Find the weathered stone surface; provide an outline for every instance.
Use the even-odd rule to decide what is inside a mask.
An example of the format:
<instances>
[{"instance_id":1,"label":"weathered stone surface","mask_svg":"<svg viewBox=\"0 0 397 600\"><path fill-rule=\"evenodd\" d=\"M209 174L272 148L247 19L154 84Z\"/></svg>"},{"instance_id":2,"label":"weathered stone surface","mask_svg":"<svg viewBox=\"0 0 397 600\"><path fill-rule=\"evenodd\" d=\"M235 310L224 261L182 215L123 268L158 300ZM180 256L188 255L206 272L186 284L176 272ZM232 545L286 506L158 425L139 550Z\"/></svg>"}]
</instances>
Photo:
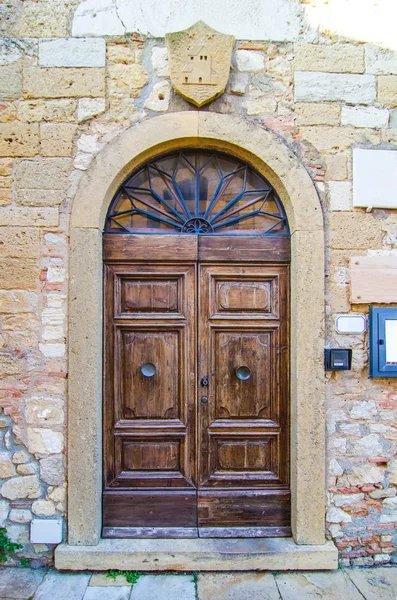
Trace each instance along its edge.
<instances>
[{"instance_id":1,"label":"weathered stone surface","mask_svg":"<svg viewBox=\"0 0 397 600\"><path fill-rule=\"evenodd\" d=\"M46 500L38 500L32 503L32 511L35 515L45 517L55 516L56 512L55 506L53 502Z\"/></svg>"},{"instance_id":2,"label":"weathered stone surface","mask_svg":"<svg viewBox=\"0 0 397 600\"><path fill-rule=\"evenodd\" d=\"M36 473L37 473L38 469L34 463L29 463L31 464L26 464L18 465L16 468L16 472L20 475L32 475Z\"/></svg>"},{"instance_id":3,"label":"weathered stone surface","mask_svg":"<svg viewBox=\"0 0 397 600\"><path fill-rule=\"evenodd\" d=\"M343 101L355 104L370 104L376 99L376 80L373 75L339 74L315 72L297 71L295 74L295 97L296 101Z\"/></svg>"},{"instance_id":4,"label":"weathered stone surface","mask_svg":"<svg viewBox=\"0 0 397 600\"><path fill-rule=\"evenodd\" d=\"M134 584L131 596L131 600L153 600L153 598L179 597L188 600L195 600L196 596L195 589L192 576L188 575L144 575L139 578L138 582ZM92 595L91 600L94 600Z\"/></svg>"},{"instance_id":5,"label":"weathered stone surface","mask_svg":"<svg viewBox=\"0 0 397 600\"><path fill-rule=\"evenodd\" d=\"M389 465L388 474L390 479L390 483L397 485L397 461L395 458L394 461Z\"/></svg>"},{"instance_id":6,"label":"weathered stone surface","mask_svg":"<svg viewBox=\"0 0 397 600\"><path fill-rule=\"evenodd\" d=\"M279 600L280 597L274 577L271 573L241 573L235 574L231 573L223 574L207 574L201 573L198 578L198 596L199 600L239 600L245 598L251 600Z\"/></svg>"},{"instance_id":7,"label":"weathered stone surface","mask_svg":"<svg viewBox=\"0 0 397 600\"><path fill-rule=\"evenodd\" d=\"M73 38L65 38L67 39L49 40L41 40L39 43L39 65L47 67L105 67L106 49L105 40L98 38L83 38L79 39Z\"/></svg>"},{"instance_id":8,"label":"weathered stone surface","mask_svg":"<svg viewBox=\"0 0 397 600\"><path fill-rule=\"evenodd\" d=\"M38 478L35 474L31 476L18 476L7 480L2 486L0 492L2 496L11 500L22 499L26 498L31 499L38 498L40 495L40 487Z\"/></svg>"},{"instance_id":9,"label":"weathered stone surface","mask_svg":"<svg viewBox=\"0 0 397 600\"><path fill-rule=\"evenodd\" d=\"M105 111L106 107L105 99L99 98L83 98L78 101L77 119L79 123L85 120L93 117Z\"/></svg>"},{"instance_id":10,"label":"weathered stone surface","mask_svg":"<svg viewBox=\"0 0 397 600\"><path fill-rule=\"evenodd\" d=\"M10 454L2 452L0 454L0 479L3 479L11 477L15 475L15 468L13 463L12 463Z\"/></svg>"},{"instance_id":11,"label":"weathered stone surface","mask_svg":"<svg viewBox=\"0 0 397 600\"><path fill-rule=\"evenodd\" d=\"M23 89L25 98L51 98L74 97L93 97L104 96L105 92L105 70L101 68L43 68L29 67L24 70Z\"/></svg>"},{"instance_id":12,"label":"weathered stone surface","mask_svg":"<svg viewBox=\"0 0 397 600\"><path fill-rule=\"evenodd\" d=\"M64 459L63 455L54 455L43 459L40 462L40 476L41 480L50 485L58 485L64 482L65 476L65 472Z\"/></svg>"},{"instance_id":13,"label":"weathered stone surface","mask_svg":"<svg viewBox=\"0 0 397 600\"><path fill-rule=\"evenodd\" d=\"M238 70L241 71L256 72L264 70L265 65L264 54L263 52L254 51L246 50L238 50L236 53L236 62Z\"/></svg>"},{"instance_id":14,"label":"weathered stone surface","mask_svg":"<svg viewBox=\"0 0 397 600\"><path fill-rule=\"evenodd\" d=\"M125 575L118 575L114 578L112 577L108 577L107 574L98 573L94 573L90 579L89 586L102 587L118 587L130 585L127 581Z\"/></svg>"},{"instance_id":15,"label":"weathered stone surface","mask_svg":"<svg viewBox=\"0 0 397 600\"><path fill-rule=\"evenodd\" d=\"M328 600L340 600L340 598L349 598L349 600L362 600L362 596L344 572L340 571L336 571L329 573L307 573L297 574L293 573L277 574L276 576L277 585L283 600L295 600L302 598L321 598Z\"/></svg>"},{"instance_id":16,"label":"weathered stone surface","mask_svg":"<svg viewBox=\"0 0 397 600\"><path fill-rule=\"evenodd\" d=\"M155 84L150 94L145 103L144 107L150 110L163 112L168 110L170 100L171 92L171 88L170 84L166 81L162 81L156 84Z\"/></svg>"},{"instance_id":17,"label":"weathered stone surface","mask_svg":"<svg viewBox=\"0 0 397 600\"><path fill-rule=\"evenodd\" d=\"M168 51L166 47L154 46L152 50L152 65L158 76L163 77L169 77Z\"/></svg>"},{"instance_id":18,"label":"weathered stone surface","mask_svg":"<svg viewBox=\"0 0 397 600\"><path fill-rule=\"evenodd\" d=\"M73 140L76 130L77 125L66 123L59 124L55 123L46 123L40 125L40 152L42 156L51 157L57 157L70 156L72 153Z\"/></svg>"},{"instance_id":19,"label":"weathered stone surface","mask_svg":"<svg viewBox=\"0 0 397 600\"><path fill-rule=\"evenodd\" d=\"M38 256L40 251L40 235L39 231L33 228L7 227L0 230L0 257L30 258L34 258Z\"/></svg>"},{"instance_id":20,"label":"weathered stone surface","mask_svg":"<svg viewBox=\"0 0 397 600\"><path fill-rule=\"evenodd\" d=\"M64 158L40 158L40 159L29 161L21 161L17 166L15 172L15 180L18 187L23 188L46 190L62 190L68 185L68 174L71 167L71 163L70 159Z\"/></svg>"},{"instance_id":21,"label":"weathered stone surface","mask_svg":"<svg viewBox=\"0 0 397 600\"><path fill-rule=\"evenodd\" d=\"M379 435L375 434L369 434L354 442L353 455L357 456L370 457L374 457L382 455L382 448Z\"/></svg>"},{"instance_id":22,"label":"weathered stone surface","mask_svg":"<svg viewBox=\"0 0 397 600\"><path fill-rule=\"evenodd\" d=\"M21 189L17 189L16 194L17 203L22 205L29 206L56 206L62 203L64 197L63 193L59 190L51 190Z\"/></svg>"},{"instance_id":23,"label":"weathered stone surface","mask_svg":"<svg viewBox=\"0 0 397 600\"><path fill-rule=\"evenodd\" d=\"M334 503L336 507L351 506L360 502L364 499L364 493L357 493L355 494L335 494L333 498Z\"/></svg>"},{"instance_id":24,"label":"weathered stone surface","mask_svg":"<svg viewBox=\"0 0 397 600\"><path fill-rule=\"evenodd\" d=\"M11 522L12 521L16 523L29 523L32 519L32 514L30 510L20 509L12 509L9 514L9 518Z\"/></svg>"},{"instance_id":25,"label":"weathered stone surface","mask_svg":"<svg viewBox=\"0 0 397 600\"><path fill-rule=\"evenodd\" d=\"M228 88L231 93L239 96L243 96L246 92L249 81L249 74L247 73L237 72L235 71L231 73L229 80Z\"/></svg>"},{"instance_id":26,"label":"weathered stone surface","mask_svg":"<svg viewBox=\"0 0 397 600\"><path fill-rule=\"evenodd\" d=\"M61 401L50 398L43 398L39 396L37 397L34 396L26 400L25 416L27 424L45 426L61 425L64 421L63 403Z\"/></svg>"},{"instance_id":27,"label":"weathered stone surface","mask_svg":"<svg viewBox=\"0 0 397 600\"><path fill-rule=\"evenodd\" d=\"M45 574L44 570L39 569L19 568L17 578L15 568L11 567L12 568L3 568L0 572L0 595L3 597L11 597L8 595L12 589L13 598L28 598L33 597Z\"/></svg>"},{"instance_id":28,"label":"weathered stone surface","mask_svg":"<svg viewBox=\"0 0 397 600\"><path fill-rule=\"evenodd\" d=\"M46 576L43 582L40 586L35 595L35 600L47 600L50 598L61 600L82 599L87 587L90 578L90 574L65 574L54 571L50 571Z\"/></svg>"},{"instance_id":29,"label":"weathered stone surface","mask_svg":"<svg viewBox=\"0 0 397 600\"><path fill-rule=\"evenodd\" d=\"M362 401L356 403L352 408L349 413L351 418L356 419L370 419L375 416L378 415L378 411L376 405L374 401Z\"/></svg>"},{"instance_id":30,"label":"weathered stone surface","mask_svg":"<svg viewBox=\"0 0 397 600\"><path fill-rule=\"evenodd\" d=\"M384 76L382 75L378 77L378 101L384 104L388 107L393 108L397 108L397 76L393 75L388 76L386 75Z\"/></svg>"},{"instance_id":31,"label":"weathered stone surface","mask_svg":"<svg viewBox=\"0 0 397 600\"><path fill-rule=\"evenodd\" d=\"M17 115L19 120L32 122L53 121L59 122L68 121L73 121L76 108L76 100L72 99L58 99L56 100L26 100L18 103Z\"/></svg>"},{"instance_id":32,"label":"weathered stone surface","mask_svg":"<svg viewBox=\"0 0 397 600\"><path fill-rule=\"evenodd\" d=\"M42 354L48 358L61 358L65 356L66 348L65 344L61 343L42 343L38 345Z\"/></svg>"},{"instance_id":33,"label":"weathered stone surface","mask_svg":"<svg viewBox=\"0 0 397 600\"><path fill-rule=\"evenodd\" d=\"M62 433L48 429L38 428L29 428L27 430L27 434L28 448L29 452L46 455L47 454L58 454L63 450L64 444L64 437Z\"/></svg>"},{"instance_id":34,"label":"weathered stone surface","mask_svg":"<svg viewBox=\"0 0 397 600\"><path fill-rule=\"evenodd\" d=\"M380 109L373 107L355 107L343 106L341 113L341 125L351 125L355 127L374 128L382 128L387 127L389 119L389 111L386 109Z\"/></svg>"},{"instance_id":35,"label":"weathered stone surface","mask_svg":"<svg viewBox=\"0 0 397 600\"><path fill-rule=\"evenodd\" d=\"M364 73L364 50L362 46L355 46L352 44L338 44L326 45L318 44L298 43L295 47L295 57L294 68L298 71L313 71L335 73Z\"/></svg>"},{"instance_id":36,"label":"weathered stone surface","mask_svg":"<svg viewBox=\"0 0 397 600\"><path fill-rule=\"evenodd\" d=\"M109 77L109 91L110 95L115 94L127 94L134 98L138 97L142 88L148 83L149 79L148 73L142 65L136 64L128 64L130 65L116 63L108 67Z\"/></svg>"},{"instance_id":37,"label":"weathered stone surface","mask_svg":"<svg viewBox=\"0 0 397 600\"><path fill-rule=\"evenodd\" d=\"M22 82L20 73L12 66L5 66L0 68L0 97L2 100L18 98L21 96L22 90Z\"/></svg>"},{"instance_id":38,"label":"weathered stone surface","mask_svg":"<svg viewBox=\"0 0 397 600\"><path fill-rule=\"evenodd\" d=\"M341 509L333 506L327 511L326 520L329 523L350 523L352 520L351 516L347 513Z\"/></svg>"},{"instance_id":39,"label":"weathered stone surface","mask_svg":"<svg viewBox=\"0 0 397 600\"><path fill-rule=\"evenodd\" d=\"M362 597L368 600L394 600L397 587L397 569L393 568L378 567L377 569L349 569L347 574L361 593Z\"/></svg>"},{"instance_id":40,"label":"weathered stone surface","mask_svg":"<svg viewBox=\"0 0 397 600\"><path fill-rule=\"evenodd\" d=\"M13 122L16 118L16 114L17 112L15 103L2 101L0 99L0 123Z\"/></svg>"},{"instance_id":41,"label":"weathered stone surface","mask_svg":"<svg viewBox=\"0 0 397 600\"><path fill-rule=\"evenodd\" d=\"M394 488L390 488L386 489L377 489L369 493L369 496L374 499L379 499L395 497L397 493L397 490Z\"/></svg>"},{"instance_id":42,"label":"weathered stone surface","mask_svg":"<svg viewBox=\"0 0 397 600\"><path fill-rule=\"evenodd\" d=\"M0 124L0 156L15 157L33 156L38 154L39 146L39 132L38 125L34 124L26 124L15 122Z\"/></svg>"},{"instance_id":43,"label":"weathered stone surface","mask_svg":"<svg viewBox=\"0 0 397 600\"><path fill-rule=\"evenodd\" d=\"M32 292L15 290L13 291L0 291L0 313L34 312L38 307L38 296Z\"/></svg>"},{"instance_id":44,"label":"weathered stone surface","mask_svg":"<svg viewBox=\"0 0 397 600\"><path fill-rule=\"evenodd\" d=\"M10 158L3 158L1 159L0 160L0 175L1 177L5 177L11 175L12 172L13 162Z\"/></svg>"},{"instance_id":45,"label":"weathered stone surface","mask_svg":"<svg viewBox=\"0 0 397 600\"><path fill-rule=\"evenodd\" d=\"M340 107L334 104L316 103L297 103L295 106L295 113L297 117L297 125L340 125Z\"/></svg>"},{"instance_id":46,"label":"weathered stone surface","mask_svg":"<svg viewBox=\"0 0 397 600\"><path fill-rule=\"evenodd\" d=\"M37 2L27 1L23 3L19 33L21 37L36 38L67 36L69 11L62 1L56 0L49 0L46 2Z\"/></svg>"},{"instance_id":47,"label":"weathered stone surface","mask_svg":"<svg viewBox=\"0 0 397 600\"><path fill-rule=\"evenodd\" d=\"M125 32L125 28L118 15L116 5L108 0L100 0L93 1L80 3L76 10L74 17L72 31L72 36L99 35L114 36L123 35Z\"/></svg>"},{"instance_id":48,"label":"weathered stone surface","mask_svg":"<svg viewBox=\"0 0 397 600\"><path fill-rule=\"evenodd\" d=\"M377 75L385 74L386 75L390 74L393 75L397 75L397 52L389 49L374 45L365 45L365 58L366 72Z\"/></svg>"},{"instance_id":49,"label":"weathered stone surface","mask_svg":"<svg viewBox=\"0 0 397 600\"><path fill-rule=\"evenodd\" d=\"M39 227L46 226L48 227L57 226L59 222L59 214L57 208L52 208L16 207L5 207L0 213L0 226L8 225L13 226L30 226Z\"/></svg>"},{"instance_id":50,"label":"weathered stone surface","mask_svg":"<svg viewBox=\"0 0 397 600\"><path fill-rule=\"evenodd\" d=\"M100 587L88 587L86 592L84 596L84 600L97 600L98 597L100 597L104 600L130 600L131 586L127 584L127 586L106 588Z\"/></svg>"},{"instance_id":51,"label":"weathered stone surface","mask_svg":"<svg viewBox=\"0 0 397 600\"><path fill-rule=\"evenodd\" d=\"M327 126L317 127L307 127L300 128L302 138L308 141L317 149L321 152L338 152L350 149L353 144L369 142L377 145L380 141L380 135L377 131L370 129L346 127L331 127Z\"/></svg>"},{"instance_id":52,"label":"weathered stone surface","mask_svg":"<svg viewBox=\"0 0 397 600\"><path fill-rule=\"evenodd\" d=\"M112 44L107 46L107 57L110 62L127 64L132 63L136 61L135 51L133 47L127 46L120 44Z\"/></svg>"},{"instance_id":53,"label":"weathered stone surface","mask_svg":"<svg viewBox=\"0 0 397 600\"><path fill-rule=\"evenodd\" d=\"M352 209L352 186L351 182L347 181L329 181L328 186L330 197L330 206L333 211L348 211Z\"/></svg>"},{"instance_id":54,"label":"weathered stone surface","mask_svg":"<svg viewBox=\"0 0 397 600\"><path fill-rule=\"evenodd\" d=\"M380 224L371 215L360 213L336 213L330 216L330 224L332 232L331 244L334 249L358 249L377 248L381 247L382 239L382 234Z\"/></svg>"},{"instance_id":55,"label":"weathered stone surface","mask_svg":"<svg viewBox=\"0 0 397 600\"><path fill-rule=\"evenodd\" d=\"M0 500L0 527L4 527L5 523L8 518L10 510L10 503L5 500ZM0 581L1 583L1 579L0 577Z\"/></svg>"},{"instance_id":56,"label":"weathered stone surface","mask_svg":"<svg viewBox=\"0 0 397 600\"><path fill-rule=\"evenodd\" d=\"M326 171L326 179L334 181L345 181L348 177L348 157L347 153L340 153L336 155L328 155L325 157Z\"/></svg>"},{"instance_id":57,"label":"weathered stone surface","mask_svg":"<svg viewBox=\"0 0 397 600\"><path fill-rule=\"evenodd\" d=\"M0 288L4 289L35 290L39 280L39 270L35 260L8 258L6 259L0 259Z\"/></svg>"},{"instance_id":58,"label":"weathered stone surface","mask_svg":"<svg viewBox=\"0 0 397 600\"><path fill-rule=\"evenodd\" d=\"M28 462L29 462L30 458L28 454L23 450L21 450L14 453L12 458L12 462L15 464L24 464Z\"/></svg>"}]
</instances>

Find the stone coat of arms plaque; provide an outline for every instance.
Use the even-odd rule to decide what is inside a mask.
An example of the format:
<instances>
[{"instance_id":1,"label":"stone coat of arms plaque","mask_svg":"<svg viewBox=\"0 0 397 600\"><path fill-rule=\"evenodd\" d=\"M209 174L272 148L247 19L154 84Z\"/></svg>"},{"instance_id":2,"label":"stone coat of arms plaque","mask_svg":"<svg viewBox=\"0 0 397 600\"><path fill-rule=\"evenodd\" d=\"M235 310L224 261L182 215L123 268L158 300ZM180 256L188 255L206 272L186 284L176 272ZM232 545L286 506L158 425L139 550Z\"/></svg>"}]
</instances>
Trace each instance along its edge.
<instances>
[{"instance_id":1,"label":"stone coat of arms plaque","mask_svg":"<svg viewBox=\"0 0 397 600\"><path fill-rule=\"evenodd\" d=\"M233 36L220 33L206 25L203 21L199 21L189 28L183 31L166 34L166 39L169 55L171 82L174 88L183 98L199 107L211 101L224 92L229 77L231 58L234 42Z\"/></svg>"}]
</instances>

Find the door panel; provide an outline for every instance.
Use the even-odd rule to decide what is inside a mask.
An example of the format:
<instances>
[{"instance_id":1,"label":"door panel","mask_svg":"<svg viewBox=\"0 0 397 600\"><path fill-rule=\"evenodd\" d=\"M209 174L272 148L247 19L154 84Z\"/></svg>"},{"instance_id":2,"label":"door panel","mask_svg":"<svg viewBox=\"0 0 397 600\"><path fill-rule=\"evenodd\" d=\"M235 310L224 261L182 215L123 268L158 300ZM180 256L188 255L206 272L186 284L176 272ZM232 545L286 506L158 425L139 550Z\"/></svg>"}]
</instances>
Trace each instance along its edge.
<instances>
[{"instance_id":1,"label":"door panel","mask_svg":"<svg viewBox=\"0 0 397 600\"><path fill-rule=\"evenodd\" d=\"M288 265L259 263L259 258L269 251L269 242L259 242L253 264L243 263L240 250L233 264L196 262L198 256L221 255L224 261L224 243L231 249L235 238L220 240L190 236L114 236L106 235L104 241L105 264L104 325L104 454L103 537L182 537L281 536L290 535L289 449ZM280 252L284 263L289 248L283 243L277 243L271 252L273 259ZM248 251L256 246L251 238L248 243L238 239L238 248ZM158 237L160 246L152 252L153 240ZM177 241L181 260L175 248Z\"/></svg>"},{"instance_id":2,"label":"door panel","mask_svg":"<svg viewBox=\"0 0 397 600\"><path fill-rule=\"evenodd\" d=\"M104 527L182 527L196 526L196 450L195 445L196 329L194 303L190 302L196 293L196 264L113 264L105 265L105 320L104 433L105 438L103 511Z\"/></svg>"},{"instance_id":3,"label":"door panel","mask_svg":"<svg viewBox=\"0 0 397 600\"><path fill-rule=\"evenodd\" d=\"M208 386L199 390L199 460L198 527L228 527L232 526L283 527L285 536L289 531L290 515L288 428L288 323L288 266L241 265L200 265L199 358L200 378L208 378Z\"/></svg>"}]
</instances>

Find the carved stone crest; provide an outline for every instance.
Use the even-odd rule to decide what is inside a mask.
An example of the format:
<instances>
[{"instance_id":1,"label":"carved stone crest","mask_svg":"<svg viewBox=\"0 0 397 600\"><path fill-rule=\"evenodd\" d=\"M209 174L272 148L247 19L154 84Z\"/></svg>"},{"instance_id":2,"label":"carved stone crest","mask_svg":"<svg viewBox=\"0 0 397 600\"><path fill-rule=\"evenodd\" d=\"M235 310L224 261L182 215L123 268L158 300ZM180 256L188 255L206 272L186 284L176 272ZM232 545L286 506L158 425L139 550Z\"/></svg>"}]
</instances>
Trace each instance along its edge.
<instances>
[{"instance_id":1,"label":"carved stone crest","mask_svg":"<svg viewBox=\"0 0 397 600\"><path fill-rule=\"evenodd\" d=\"M229 77L231 58L234 42L234 37L220 33L206 25L203 21L199 21L184 31L166 34L166 39L169 55L171 82L175 90L188 101L200 107L216 98L224 91Z\"/></svg>"}]
</instances>

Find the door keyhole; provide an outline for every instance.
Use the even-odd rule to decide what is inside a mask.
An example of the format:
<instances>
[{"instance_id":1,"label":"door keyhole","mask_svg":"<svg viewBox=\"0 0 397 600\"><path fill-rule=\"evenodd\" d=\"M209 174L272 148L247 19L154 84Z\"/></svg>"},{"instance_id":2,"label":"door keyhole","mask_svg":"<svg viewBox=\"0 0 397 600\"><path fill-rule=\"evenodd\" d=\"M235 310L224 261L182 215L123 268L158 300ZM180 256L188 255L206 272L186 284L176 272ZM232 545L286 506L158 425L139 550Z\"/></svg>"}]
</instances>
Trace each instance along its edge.
<instances>
[{"instance_id":1,"label":"door keyhole","mask_svg":"<svg viewBox=\"0 0 397 600\"><path fill-rule=\"evenodd\" d=\"M209 384L209 379L207 377L203 377L201 380L201 385L205 387L207 387Z\"/></svg>"}]
</instances>

